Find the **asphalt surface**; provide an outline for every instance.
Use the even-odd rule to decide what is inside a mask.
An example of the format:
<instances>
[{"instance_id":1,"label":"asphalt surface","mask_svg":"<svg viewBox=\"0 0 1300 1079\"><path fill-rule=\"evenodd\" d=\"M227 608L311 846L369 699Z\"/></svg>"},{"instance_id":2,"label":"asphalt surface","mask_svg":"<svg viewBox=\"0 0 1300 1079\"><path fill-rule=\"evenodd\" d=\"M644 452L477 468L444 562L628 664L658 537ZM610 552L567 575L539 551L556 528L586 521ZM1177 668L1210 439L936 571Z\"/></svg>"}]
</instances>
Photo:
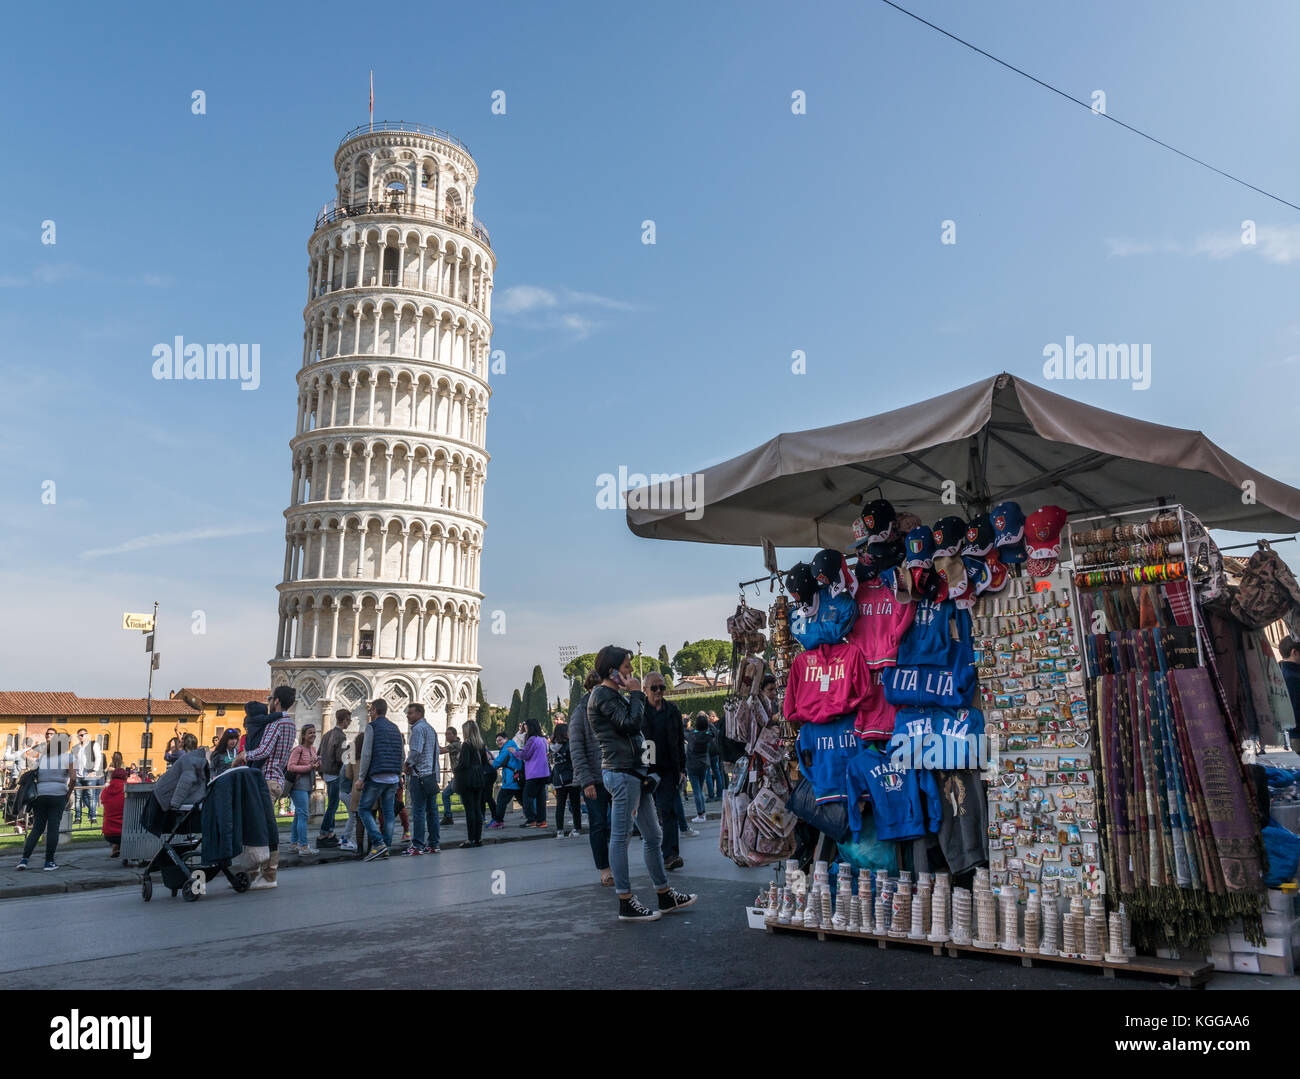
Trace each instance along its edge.
<instances>
[{"instance_id":1,"label":"asphalt surface","mask_svg":"<svg viewBox=\"0 0 1300 1079\"><path fill-rule=\"evenodd\" d=\"M698 838L681 841L686 867L670 875L677 889L700 893L696 906L647 925L619 924L613 889L599 887L586 839L542 840L368 863L343 862L283 872L278 889L237 894L220 878L204 898L190 904L156 888L152 902L144 903L137 888L124 887L7 900L0 907L6 947L0 950L0 977L8 989L151 988L557 988L697 987L702 988L971 988L1167 990L1165 983L1054 967L1024 968L1012 959L940 958L911 948L773 934L747 928L743 908L769 878L768 871L737 868L717 853L717 822L708 823ZM637 841L632 841L633 887L647 901L654 900ZM1247 978L1216 975L1215 984L1261 987L1291 979Z\"/></svg>"}]
</instances>

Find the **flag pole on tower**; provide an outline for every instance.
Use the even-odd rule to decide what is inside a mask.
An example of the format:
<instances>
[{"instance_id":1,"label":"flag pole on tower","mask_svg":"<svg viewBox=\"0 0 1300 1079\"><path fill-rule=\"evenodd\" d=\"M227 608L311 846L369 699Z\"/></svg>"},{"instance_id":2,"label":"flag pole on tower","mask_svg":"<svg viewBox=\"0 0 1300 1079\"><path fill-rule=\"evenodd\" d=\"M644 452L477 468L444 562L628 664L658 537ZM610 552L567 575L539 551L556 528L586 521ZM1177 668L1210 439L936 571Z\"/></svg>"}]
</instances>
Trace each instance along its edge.
<instances>
[{"instance_id":1,"label":"flag pole on tower","mask_svg":"<svg viewBox=\"0 0 1300 1079\"><path fill-rule=\"evenodd\" d=\"M370 131L373 131L373 105L374 101L373 92L373 69L370 72L370 95L369 97Z\"/></svg>"}]
</instances>

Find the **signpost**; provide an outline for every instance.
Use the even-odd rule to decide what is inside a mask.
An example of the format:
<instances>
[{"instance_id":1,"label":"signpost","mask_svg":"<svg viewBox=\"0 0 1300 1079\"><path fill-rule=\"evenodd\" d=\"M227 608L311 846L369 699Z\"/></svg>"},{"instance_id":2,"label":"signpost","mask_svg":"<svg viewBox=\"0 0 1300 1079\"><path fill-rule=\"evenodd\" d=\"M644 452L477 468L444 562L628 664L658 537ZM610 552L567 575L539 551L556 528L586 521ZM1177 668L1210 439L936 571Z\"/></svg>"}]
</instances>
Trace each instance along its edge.
<instances>
[{"instance_id":1,"label":"signpost","mask_svg":"<svg viewBox=\"0 0 1300 1079\"><path fill-rule=\"evenodd\" d=\"M142 764L144 772L148 774L150 766L149 752L152 746L151 722L153 672L160 667L160 653L155 650L155 639L158 604L155 600L152 613L124 613L122 628L138 630L145 634L145 650L150 656L145 722L145 732L142 738L142 749L144 753Z\"/></svg>"}]
</instances>

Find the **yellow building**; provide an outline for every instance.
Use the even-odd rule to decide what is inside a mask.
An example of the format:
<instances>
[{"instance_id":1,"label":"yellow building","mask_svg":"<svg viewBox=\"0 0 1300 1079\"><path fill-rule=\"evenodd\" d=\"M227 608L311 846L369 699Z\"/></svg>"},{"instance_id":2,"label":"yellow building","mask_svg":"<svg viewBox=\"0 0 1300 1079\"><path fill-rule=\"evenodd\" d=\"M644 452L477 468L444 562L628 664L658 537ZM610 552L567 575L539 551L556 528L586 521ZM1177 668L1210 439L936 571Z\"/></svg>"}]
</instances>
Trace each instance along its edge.
<instances>
[{"instance_id":1,"label":"yellow building","mask_svg":"<svg viewBox=\"0 0 1300 1079\"><path fill-rule=\"evenodd\" d=\"M171 698L187 704L199 711L201 728L205 737L200 738L200 747L210 748L212 738L228 727L239 728L242 734L245 714L244 705L249 702L266 703L270 692L267 688L256 689L242 688L192 688L186 687L172 692Z\"/></svg>"},{"instance_id":2,"label":"yellow building","mask_svg":"<svg viewBox=\"0 0 1300 1079\"><path fill-rule=\"evenodd\" d=\"M37 746L43 742L45 731L51 727L75 744L77 730L85 728L89 737L98 740L108 764L114 752L122 752L125 766L140 765L144 758L142 739L145 729L146 700L142 698L80 698L74 693L62 691L31 692L19 691L0 691L0 733L4 734L6 748L20 746L30 737ZM170 739L183 733L194 733L201 744L207 746L202 711L183 699L153 699L151 708L153 748L148 753L155 774L161 771L164 752Z\"/></svg>"}]
</instances>

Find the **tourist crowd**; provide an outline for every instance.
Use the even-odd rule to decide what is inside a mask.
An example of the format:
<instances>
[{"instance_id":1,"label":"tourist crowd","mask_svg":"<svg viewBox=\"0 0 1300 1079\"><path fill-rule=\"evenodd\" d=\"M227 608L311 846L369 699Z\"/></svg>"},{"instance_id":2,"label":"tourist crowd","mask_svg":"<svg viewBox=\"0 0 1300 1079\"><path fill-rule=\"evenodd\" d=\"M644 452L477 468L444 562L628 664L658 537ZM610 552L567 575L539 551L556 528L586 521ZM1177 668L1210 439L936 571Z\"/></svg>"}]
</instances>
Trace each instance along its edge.
<instances>
[{"instance_id":1,"label":"tourist crowd","mask_svg":"<svg viewBox=\"0 0 1300 1079\"><path fill-rule=\"evenodd\" d=\"M481 848L484 830L503 829L512 802L522 809L520 828L554 830L560 840L586 834L601 884L615 889L621 921L652 921L697 900L670 887L666 872L683 867L680 837L700 834L690 825L706 820L707 801L719 798L728 781L717 715L700 711L686 724L658 672L648 675L644 689L631 672L631 651L607 645L601 652L568 721L557 713L549 738L535 719L524 720L510 737L499 731L488 746L475 720L445 727L441 739L418 702L406 706L406 734L389 718L387 700L370 701L363 730L352 732L352 712L341 708L322 738L312 722L297 726L291 714L297 696L290 687L278 687L267 701L246 703L243 728L225 728L205 750L192 734L177 734L163 752L167 769L153 789L162 810L178 811L202 800L208 783L229 769L246 766L260 771L273 802L291 806L290 851L310 857L326 846L361 853L366 861L441 853L440 830L454 823L452 796L458 797L467 830L460 848ZM152 776L124 766L119 752L106 765L98 745L79 729L75 746L51 729L41 745L26 744L5 753L4 762L30 821L18 869L25 868L44 834L46 871L55 871L60 822L72 796L78 824L84 810L93 824L99 810L111 857L119 857L126 786ZM658 895L653 909L631 894L627 845L634 834L642 837L645 863ZM273 888L277 885L278 850L252 872L252 888ZM312 793L323 784L324 810L314 845L309 834ZM696 814L687 820L684 801L688 780ZM548 822L549 793L554 792L554 824Z\"/></svg>"}]
</instances>

